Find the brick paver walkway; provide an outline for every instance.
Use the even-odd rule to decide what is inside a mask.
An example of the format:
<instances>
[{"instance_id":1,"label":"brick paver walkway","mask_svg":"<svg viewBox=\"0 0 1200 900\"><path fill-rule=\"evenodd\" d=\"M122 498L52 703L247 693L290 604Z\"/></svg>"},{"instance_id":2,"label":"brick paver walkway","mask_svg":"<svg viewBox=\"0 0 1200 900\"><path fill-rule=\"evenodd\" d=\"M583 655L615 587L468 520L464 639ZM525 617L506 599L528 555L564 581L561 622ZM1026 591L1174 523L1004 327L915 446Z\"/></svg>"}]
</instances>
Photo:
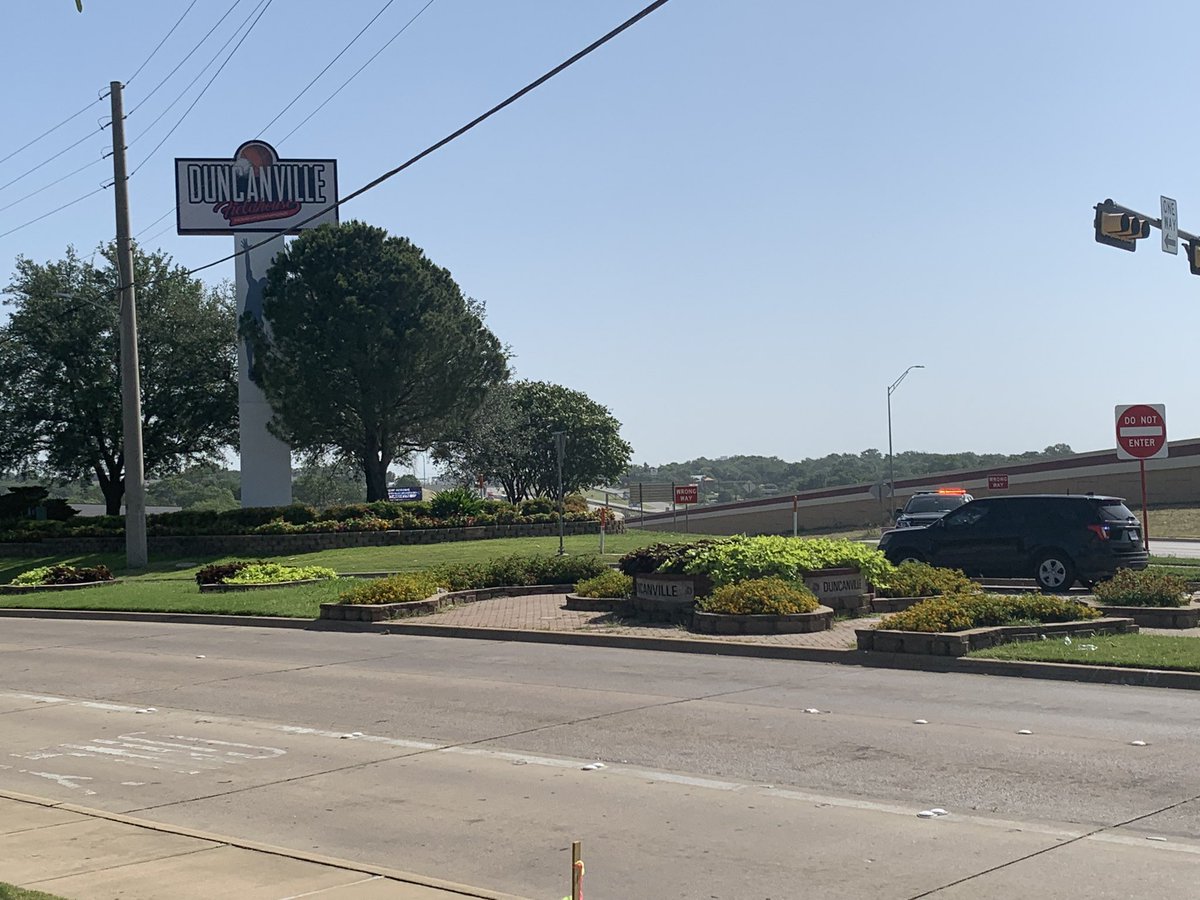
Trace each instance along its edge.
<instances>
[{"instance_id":1,"label":"brick paver walkway","mask_svg":"<svg viewBox=\"0 0 1200 900\"><path fill-rule=\"evenodd\" d=\"M644 625L615 617L612 613L568 610L564 608L566 594L539 594L520 597L491 599L462 605L439 613L405 620L409 624L426 624L465 627L564 632L585 632L670 639L707 640L843 650L854 649L856 642L854 630L875 623L876 617L835 621L830 631L802 634L747 636L718 636L697 634L680 626Z\"/></svg>"}]
</instances>

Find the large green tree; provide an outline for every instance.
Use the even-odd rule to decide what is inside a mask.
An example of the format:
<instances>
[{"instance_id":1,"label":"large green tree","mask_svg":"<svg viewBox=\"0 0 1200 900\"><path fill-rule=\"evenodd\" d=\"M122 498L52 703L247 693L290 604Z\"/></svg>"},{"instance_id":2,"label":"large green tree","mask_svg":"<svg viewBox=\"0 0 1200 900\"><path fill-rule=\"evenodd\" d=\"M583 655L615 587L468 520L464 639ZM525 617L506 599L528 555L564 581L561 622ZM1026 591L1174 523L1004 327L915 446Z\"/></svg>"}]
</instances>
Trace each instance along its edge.
<instances>
[{"instance_id":1,"label":"large green tree","mask_svg":"<svg viewBox=\"0 0 1200 900\"><path fill-rule=\"evenodd\" d=\"M545 382L519 381L501 385L492 391L478 413L453 438L435 444L435 454L459 480L472 481L479 476L501 483L511 503L535 495L555 496L557 489L557 457L554 433L561 431L567 435L563 460L563 487L566 492L578 491L620 476L628 468L632 447L620 437L620 424L606 408L578 391Z\"/></svg>"},{"instance_id":2,"label":"large green tree","mask_svg":"<svg viewBox=\"0 0 1200 900\"><path fill-rule=\"evenodd\" d=\"M271 431L295 449L313 456L331 454L352 462L364 472L368 501L386 499L388 464L432 443L478 409L489 388L507 378L507 354L496 336L485 326L483 305L464 296L448 271L434 264L409 240L357 221L306 231L275 258L264 293L262 322L243 315L241 330L253 348L254 374L272 407Z\"/></svg>"},{"instance_id":3,"label":"large green tree","mask_svg":"<svg viewBox=\"0 0 1200 900\"><path fill-rule=\"evenodd\" d=\"M115 296L119 278L111 244L89 261L70 248L59 261L40 263L19 257L13 279L6 291L13 313L0 330L0 466L63 481L94 478L101 488L108 513L119 514L125 483L119 355L118 305ZM229 285L212 288L189 276L164 253L135 250L145 472L148 477L168 475L194 462L216 458L237 440L236 350L236 313Z\"/></svg>"}]
</instances>

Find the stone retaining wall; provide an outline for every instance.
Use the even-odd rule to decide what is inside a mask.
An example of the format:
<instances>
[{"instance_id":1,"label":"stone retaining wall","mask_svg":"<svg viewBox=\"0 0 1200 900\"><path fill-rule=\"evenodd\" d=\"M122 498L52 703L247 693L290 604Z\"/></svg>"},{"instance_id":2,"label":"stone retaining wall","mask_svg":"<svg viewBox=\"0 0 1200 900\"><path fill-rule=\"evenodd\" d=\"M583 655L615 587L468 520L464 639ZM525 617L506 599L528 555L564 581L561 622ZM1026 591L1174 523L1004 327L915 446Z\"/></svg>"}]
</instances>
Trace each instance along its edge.
<instances>
[{"instance_id":1,"label":"stone retaining wall","mask_svg":"<svg viewBox=\"0 0 1200 900\"><path fill-rule=\"evenodd\" d=\"M1050 637L1069 635L1084 637L1099 634L1137 633L1138 625L1128 618L1106 618L1092 620L1032 625L988 627L945 633L936 633L878 629L856 629L858 649L890 653L911 653L959 657L971 651L1011 642L1037 640L1043 635Z\"/></svg>"},{"instance_id":2,"label":"stone retaining wall","mask_svg":"<svg viewBox=\"0 0 1200 900\"><path fill-rule=\"evenodd\" d=\"M148 551L154 555L175 556L226 554L247 557L267 557L345 548L407 545L519 537L551 537L559 534L558 523L539 523L389 531L339 532L269 535L232 535L148 536ZM110 537L47 538L39 542L0 543L0 556L61 556L77 554L122 552L125 548L124 536ZM564 522L564 534L569 535L599 534L599 521Z\"/></svg>"},{"instance_id":3,"label":"stone retaining wall","mask_svg":"<svg viewBox=\"0 0 1200 900\"><path fill-rule=\"evenodd\" d=\"M1163 608L1159 607L1147 607L1095 605L1106 616L1132 619L1139 627L1184 629L1200 627L1200 605L1192 604L1188 606Z\"/></svg>"},{"instance_id":4,"label":"stone retaining wall","mask_svg":"<svg viewBox=\"0 0 1200 900\"><path fill-rule=\"evenodd\" d=\"M538 585L534 586L511 586L477 589L439 594L424 600L387 604L356 604L324 603L320 605L320 619L373 622L419 613L434 613L447 606L462 603L476 602L497 597L514 597L538 594L569 593L574 585Z\"/></svg>"},{"instance_id":5,"label":"stone retaining wall","mask_svg":"<svg viewBox=\"0 0 1200 900\"><path fill-rule=\"evenodd\" d=\"M834 615L834 609L821 605L816 611L805 613L777 615L733 615L710 613L698 611L694 612L691 628L695 633L722 635L758 635L804 633L828 630L831 626Z\"/></svg>"}]
</instances>

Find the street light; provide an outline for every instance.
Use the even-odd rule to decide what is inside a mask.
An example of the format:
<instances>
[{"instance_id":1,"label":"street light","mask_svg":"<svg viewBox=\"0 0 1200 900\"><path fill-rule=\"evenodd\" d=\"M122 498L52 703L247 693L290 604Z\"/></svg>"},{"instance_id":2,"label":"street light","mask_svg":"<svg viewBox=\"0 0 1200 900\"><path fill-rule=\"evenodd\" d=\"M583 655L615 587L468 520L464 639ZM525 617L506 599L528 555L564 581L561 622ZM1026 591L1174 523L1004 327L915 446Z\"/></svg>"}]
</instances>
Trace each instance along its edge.
<instances>
[{"instance_id":1,"label":"street light","mask_svg":"<svg viewBox=\"0 0 1200 900\"><path fill-rule=\"evenodd\" d=\"M891 395L912 369L923 369L924 365L911 365L887 388L888 435L889 457L889 516L894 517L895 513L894 464L891 417Z\"/></svg>"},{"instance_id":2,"label":"street light","mask_svg":"<svg viewBox=\"0 0 1200 900\"><path fill-rule=\"evenodd\" d=\"M557 466L559 538L560 537L558 555L565 555L564 540L564 504L563 481L563 459L565 450L566 436L565 431L555 431L553 435L555 443Z\"/></svg>"}]
</instances>

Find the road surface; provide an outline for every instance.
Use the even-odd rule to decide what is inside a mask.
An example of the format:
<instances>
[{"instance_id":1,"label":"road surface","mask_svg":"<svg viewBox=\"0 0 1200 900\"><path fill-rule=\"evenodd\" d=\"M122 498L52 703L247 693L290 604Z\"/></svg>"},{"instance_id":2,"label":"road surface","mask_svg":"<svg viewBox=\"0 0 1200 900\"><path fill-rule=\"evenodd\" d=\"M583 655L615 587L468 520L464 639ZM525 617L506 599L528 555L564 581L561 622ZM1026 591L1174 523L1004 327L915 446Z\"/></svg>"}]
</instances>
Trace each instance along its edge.
<instances>
[{"instance_id":1,"label":"road surface","mask_svg":"<svg viewBox=\"0 0 1200 900\"><path fill-rule=\"evenodd\" d=\"M1195 897L1200 870L1200 704L1189 692L610 649L282 629L0 619L0 790L36 795L540 898L564 895L571 839L583 839L589 898L739 900L827 898ZM946 816L917 817L936 807Z\"/></svg>"}]
</instances>

